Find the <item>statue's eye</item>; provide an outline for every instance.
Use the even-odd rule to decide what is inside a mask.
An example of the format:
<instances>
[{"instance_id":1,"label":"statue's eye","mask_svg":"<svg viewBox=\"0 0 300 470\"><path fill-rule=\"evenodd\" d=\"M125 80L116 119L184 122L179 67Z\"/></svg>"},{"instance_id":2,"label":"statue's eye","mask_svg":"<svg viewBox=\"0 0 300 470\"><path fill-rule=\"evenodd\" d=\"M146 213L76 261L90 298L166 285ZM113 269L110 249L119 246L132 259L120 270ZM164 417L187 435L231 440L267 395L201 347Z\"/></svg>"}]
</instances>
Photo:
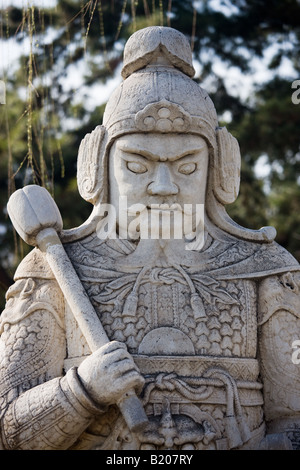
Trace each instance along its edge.
<instances>
[{"instance_id":1,"label":"statue's eye","mask_svg":"<svg viewBox=\"0 0 300 470\"><path fill-rule=\"evenodd\" d=\"M183 174L187 175L191 174L195 171L197 166L196 165L196 164L191 162L189 163L185 163L179 166L178 171Z\"/></svg>"},{"instance_id":2,"label":"statue's eye","mask_svg":"<svg viewBox=\"0 0 300 470\"><path fill-rule=\"evenodd\" d=\"M131 172L139 174L145 173L147 171L147 167L143 164L138 162L127 162L127 167Z\"/></svg>"}]
</instances>

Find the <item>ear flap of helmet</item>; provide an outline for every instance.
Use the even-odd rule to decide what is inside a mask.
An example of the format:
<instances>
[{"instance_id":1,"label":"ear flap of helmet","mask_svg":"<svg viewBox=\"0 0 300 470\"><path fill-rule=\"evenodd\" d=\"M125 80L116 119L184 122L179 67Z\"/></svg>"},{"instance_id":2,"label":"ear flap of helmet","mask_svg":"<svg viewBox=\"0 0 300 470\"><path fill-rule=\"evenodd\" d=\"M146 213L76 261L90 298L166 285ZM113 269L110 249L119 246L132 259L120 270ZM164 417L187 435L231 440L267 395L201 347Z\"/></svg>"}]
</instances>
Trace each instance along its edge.
<instances>
[{"instance_id":1,"label":"ear flap of helmet","mask_svg":"<svg viewBox=\"0 0 300 470\"><path fill-rule=\"evenodd\" d=\"M82 198L91 203L95 204L99 197L103 185L102 183L105 176L103 173L102 162L106 143L106 130L104 126L99 125L89 134L87 134L81 142L78 153L77 166L77 181L79 192Z\"/></svg>"},{"instance_id":2,"label":"ear flap of helmet","mask_svg":"<svg viewBox=\"0 0 300 470\"><path fill-rule=\"evenodd\" d=\"M240 178L241 158L239 145L236 139L227 131L226 127L222 127L217 129L216 133L218 149L214 165L214 178L213 191L218 201L224 204L229 204L235 201L238 195L240 182Z\"/></svg>"}]
</instances>

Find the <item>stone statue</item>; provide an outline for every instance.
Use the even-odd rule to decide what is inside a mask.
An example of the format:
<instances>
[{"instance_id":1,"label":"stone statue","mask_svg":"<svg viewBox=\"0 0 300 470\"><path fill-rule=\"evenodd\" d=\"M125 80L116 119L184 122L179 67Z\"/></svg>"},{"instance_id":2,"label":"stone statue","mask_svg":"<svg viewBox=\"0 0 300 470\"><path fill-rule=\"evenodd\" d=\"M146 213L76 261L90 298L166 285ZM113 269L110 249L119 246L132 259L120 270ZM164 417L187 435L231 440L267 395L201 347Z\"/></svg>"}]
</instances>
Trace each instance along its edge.
<instances>
[{"instance_id":1,"label":"stone statue","mask_svg":"<svg viewBox=\"0 0 300 470\"><path fill-rule=\"evenodd\" d=\"M34 186L24 188L43 227L51 226L59 236L71 270L56 255L57 269L51 268L44 250L37 229L28 227L35 216L21 217L22 204L11 204L17 231L21 222L27 226L27 242L37 245L19 266L15 274L15 284L7 291L7 305L0 318L0 356L1 436L3 449L90 449L127 450L300 449L300 366L292 361L292 343L300 338L300 271L298 262L274 241L276 232L271 226L252 231L237 225L226 213L225 206L235 201L238 194L240 175L240 153L237 141L226 129L219 127L215 108L207 93L192 80L194 73L191 50L184 36L173 28L151 27L135 32L127 42L124 53L123 81L107 102L103 123L83 139L78 153L78 185L81 196L95 206L88 221L76 229L63 230L58 213L48 210L47 197L33 197ZM101 347L91 348L74 314L86 294L95 314L93 318L104 329L107 339ZM137 430L129 428L119 406L122 397L134 389L149 421ZM78 279L66 297L63 283L73 269Z\"/></svg>"}]
</instances>

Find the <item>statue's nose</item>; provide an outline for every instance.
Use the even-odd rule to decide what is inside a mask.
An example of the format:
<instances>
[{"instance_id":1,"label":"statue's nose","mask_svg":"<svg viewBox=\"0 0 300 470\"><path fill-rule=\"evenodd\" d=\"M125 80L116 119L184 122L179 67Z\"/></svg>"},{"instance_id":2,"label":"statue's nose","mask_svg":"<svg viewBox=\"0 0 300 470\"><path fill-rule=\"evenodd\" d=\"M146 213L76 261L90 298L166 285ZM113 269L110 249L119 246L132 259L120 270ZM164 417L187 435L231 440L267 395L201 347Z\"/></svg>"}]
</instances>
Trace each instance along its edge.
<instances>
[{"instance_id":1,"label":"statue's nose","mask_svg":"<svg viewBox=\"0 0 300 470\"><path fill-rule=\"evenodd\" d=\"M149 195L159 195L163 196L174 195L178 194L179 190L177 185L172 181L172 177L169 170L168 166L164 163L160 163L156 172L154 181L149 184L147 190Z\"/></svg>"}]
</instances>

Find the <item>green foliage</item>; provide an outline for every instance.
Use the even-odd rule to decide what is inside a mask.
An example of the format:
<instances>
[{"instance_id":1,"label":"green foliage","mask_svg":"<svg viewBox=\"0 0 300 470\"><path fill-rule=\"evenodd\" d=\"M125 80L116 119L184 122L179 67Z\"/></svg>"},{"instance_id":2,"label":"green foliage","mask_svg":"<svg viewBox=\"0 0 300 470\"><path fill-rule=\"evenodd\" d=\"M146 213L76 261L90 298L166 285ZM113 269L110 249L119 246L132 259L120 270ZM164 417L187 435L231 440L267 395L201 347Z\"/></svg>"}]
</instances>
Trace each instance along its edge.
<instances>
[{"instance_id":1,"label":"green foliage","mask_svg":"<svg viewBox=\"0 0 300 470\"><path fill-rule=\"evenodd\" d=\"M269 195L271 211L269 220L276 228L278 233L277 242L284 246L288 246L290 250L299 261L300 257L300 189L299 184L291 182L287 180L278 185L277 185L275 190Z\"/></svg>"},{"instance_id":2,"label":"green foliage","mask_svg":"<svg viewBox=\"0 0 300 470\"><path fill-rule=\"evenodd\" d=\"M300 154L299 150L300 106L291 103L292 81L300 78L300 5L298 0L220 0L219 4L212 0L186 1L174 0L58 0L52 8L33 6L24 1L23 9L12 6L0 12L0 37L4 46L13 40L22 50L18 65L4 70L1 78L5 80L7 89L7 105L0 105L0 283L4 291L12 281L13 271L29 248L14 235L5 210L7 199L14 190L26 184L35 183L45 186L59 203L66 229L79 225L89 216L91 206L83 201L78 194L76 184L76 157L81 138L102 122L104 104L108 97L104 93L101 101L90 107L85 95L86 90L95 84L105 84L115 75L122 61L122 54L125 41L135 30L152 25L170 26L182 31L191 42L195 59L199 64L198 82L208 81L208 89L222 120L228 110L232 119L222 122L239 140L243 159L240 197L228 210L231 216L242 225L253 228L268 224L274 224L278 231L278 241L300 259L299 239L300 235ZM242 100L226 83L227 70L237 69L243 74L251 74L252 58L262 59L267 48L270 56L268 66L274 76L259 85L247 100ZM270 166L267 182L260 179L254 171L260 155L265 155ZM282 78L278 69L288 61L295 67L292 76ZM215 61L223 61L222 73L216 74ZM82 84L78 79L83 75Z\"/></svg>"}]
</instances>

